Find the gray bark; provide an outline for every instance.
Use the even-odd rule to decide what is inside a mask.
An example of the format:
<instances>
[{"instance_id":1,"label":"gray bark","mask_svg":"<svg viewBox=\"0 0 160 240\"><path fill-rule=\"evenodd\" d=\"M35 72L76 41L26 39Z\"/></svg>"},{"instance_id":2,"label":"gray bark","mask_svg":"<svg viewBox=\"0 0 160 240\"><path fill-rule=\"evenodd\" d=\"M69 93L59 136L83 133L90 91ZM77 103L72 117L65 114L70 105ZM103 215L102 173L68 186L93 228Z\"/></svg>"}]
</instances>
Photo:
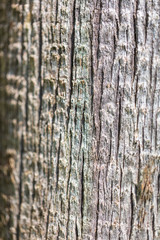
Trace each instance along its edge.
<instances>
[{"instance_id":1,"label":"gray bark","mask_svg":"<svg viewBox=\"0 0 160 240\"><path fill-rule=\"evenodd\" d=\"M159 0L134 0L130 1L124 0L58 0L1 0L0 5L0 144L0 239L6 240L35 239L106 240L122 240L160 239L160 121L159 101L160 85L160 58L159 49L160 27L160 4Z\"/></svg>"}]
</instances>

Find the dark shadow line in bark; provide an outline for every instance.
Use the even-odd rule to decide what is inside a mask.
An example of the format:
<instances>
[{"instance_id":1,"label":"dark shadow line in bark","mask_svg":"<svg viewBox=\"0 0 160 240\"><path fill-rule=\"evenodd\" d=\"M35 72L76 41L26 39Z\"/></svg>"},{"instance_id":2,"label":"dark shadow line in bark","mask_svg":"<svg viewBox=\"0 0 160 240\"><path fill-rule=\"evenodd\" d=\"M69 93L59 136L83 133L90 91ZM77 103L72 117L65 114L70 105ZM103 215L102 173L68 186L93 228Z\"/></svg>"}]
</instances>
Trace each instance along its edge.
<instances>
[{"instance_id":1,"label":"dark shadow line in bark","mask_svg":"<svg viewBox=\"0 0 160 240\"><path fill-rule=\"evenodd\" d=\"M76 217L75 226L75 232L76 240L78 240L78 234L79 236L78 232L77 219Z\"/></svg>"},{"instance_id":2,"label":"dark shadow line in bark","mask_svg":"<svg viewBox=\"0 0 160 240\"><path fill-rule=\"evenodd\" d=\"M56 0L56 7L55 20L55 25L57 25L58 21L58 0Z\"/></svg>"},{"instance_id":3,"label":"dark shadow line in bark","mask_svg":"<svg viewBox=\"0 0 160 240\"><path fill-rule=\"evenodd\" d=\"M61 145L61 134L60 132L59 144L57 156L57 161L56 174L56 193L58 189L59 173L59 163L60 159Z\"/></svg>"},{"instance_id":4,"label":"dark shadow line in bark","mask_svg":"<svg viewBox=\"0 0 160 240\"><path fill-rule=\"evenodd\" d=\"M103 87L104 81L104 72L102 68L101 77L101 90L100 94L101 92L100 96L100 100L99 113L99 126L100 124L99 131L99 137L97 147L97 155L99 159L99 155L100 143L101 139L102 125L102 105L103 95L103 91L104 85Z\"/></svg>"},{"instance_id":5,"label":"dark shadow line in bark","mask_svg":"<svg viewBox=\"0 0 160 240\"><path fill-rule=\"evenodd\" d=\"M70 83L70 89L69 100L69 104L67 110L68 114L67 125L67 129L68 129L70 114L71 107L71 103L73 92L73 68L74 60L75 44L75 32L76 16L76 0L74 0L73 4L72 19L72 30L70 42L71 43L70 58L70 81L69 79Z\"/></svg>"},{"instance_id":6,"label":"dark shadow line in bark","mask_svg":"<svg viewBox=\"0 0 160 240\"><path fill-rule=\"evenodd\" d=\"M23 200L22 193L22 183L23 167L23 162L24 146L24 140L23 133L21 137L20 148L21 153L20 156L20 163L19 178L19 201L18 208L17 223L16 235L16 239L19 240L20 238L20 225L21 209L21 205Z\"/></svg>"},{"instance_id":7,"label":"dark shadow line in bark","mask_svg":"<svg viewBox=\"0 0 160 240\"><path fill-rule=\"evenodd\" d=\"M78 158L78 162L80 157L80 152L82 145L83 133L83 129L85 132L85 118L84 114L85 112L85 101L84 104L82 116L81 124L80 129L81 129L80 132L80 142L79 147Z\"/></svg>"},{"instance_id":8,"label":"dark shadow line in bark","mask_svg":"<svg viewBox=\"0 0 160 240\"><path fill-rule=\"evenodd\" d=\"M100 29L101 31L100 27L101 28L102 14L102 6L103 8L102 4L102 0L100 0L99 13L99 18L98 29L98 33L96 34L98 34L97 49L97 72L98 70L99 61L100 55Z\"/></svg>"},{"instance_id":9,"label":"dark shadow line in bark","mask_svg":"<svg viewBox=\"0 0 160 240\"><path fill-rule=\"evenodd\" d=\"M134 220L133 216L134 212L134 202L133 198L132 185L131 187L130 199L131 209L131 215L130 220L131 218L130 223L130 227L129 240L131 240L133 228L133 224Z\"/></svg>"},{"instance_id":10,"label":"dark shadow line in bark","mask_svg":"<svg viewBox=\"0 0 160 240\"><path fill-rule=\"evenodd\" d=\"M134 39L134 44L135 42L134 51L134 57L133 72L133 80L134 82L135 78L137 72L137 68L138 60L137 54L138 46L137 48L138 44L138 31L137 18L138 2L138 0L136 0L136 6L135 11L133 17L133 23Z\"/></svg>"},{"instance_id":11,"label":"dark shadow line in bark","mask_svg":"<svg viewBox=\"0 0 160 240\"><path fill-rule=\"evenodd\" d=\"M48 231L49 221L50 213L50 209L51 203L50 203L48 208L47 217L46 226L46 230L45 239L47 240L48 238Z\"/></svg>"},{"instance_id":12,"label":"dark shadow line in bark","mask_svg":"<svg viewBox=\"0 0 160 240\"><path fill-rule=\"evenodd\" d=\"M40 102L39 107L39 112L38 127L40 126L40 122L42 107L42 98L43 92L42 77L42 43L43 45L42 36L42 0L39 0L39 56L38 71L38 80L40 89L39 92L39 98Z\"/></svg>"},{"instance_id":13,"label":"dark shadow line in bark","mask_svg":"<svg viewBox=\"0 0 160 240\"><path fill-rule=\"evenodd\" d=\"M148 20L149 17L147 9L148 8L147 3L147 1L145 1L145 43L146 45L147 37L147 33L149 21Z\"/></svg>"},{"instance_id":14,"label":"dark shadow line in bark","mask_svg":"<svg viewBox=\"0 0 160 240\"><path fill-rule=\"evenodd\" d=\"M98 175L98 179L97 194L97 199L96 214L96 224L95 229L96 227L95 232L95 240L99 239L98 238L98 228L99 214L99 209L100 211L99 206L99 202L100 198L99 200L99 195L100 187L99 189L100 185L100 171L99 169Z\"/></svg>"},{"instance_id":15,"label":"dark shadow line in bark","mask_svg":"<svg viewBox=\"0 0 160 240\"><path fill-rule=\"evenodd\" d=\"M118 162L118 156L119 152L120 140L121 126L121 96L119 96L119 102L118 117L118 128L117 143L117 148L116 159L117 164Z\"/></svg>"},{"instance_id":16,"label":"dark shadow line in bark","mask_svg":"<svg viewBox=\"0 0 160 240\"><path fill-rule=\"evenodd\" d=\"M32 204L30 214L30 223L29 236L29 240L31 240L32 226L33 211L33 206L35 198L35 183L36 185L35 176L35 167L33 168L33 172L34 176L33 174L32 188Z\"/></svg>"},{"instance_id":17,"label":"dark shadow line in bark","mask_svg":"<svg viewBox=\"0 0 160 240\"><path fill-rule=\"evenodd\" d=\"M81 178L81 236L82 238L83 230L83 217L84 203L84 153L83 151L82 163Z\"/></svg>"},{"instance_id":18,"label":"dark shadow line in bark","mask_svg":"<svg viewBox=\"0 0 160 240\"><path fill-rule=\"evenodd\" d=\"M94 66L93 59L93 39L92 41L93 37L93 29L92 18L91 20L91 28L90 39L90 43L91 57L90 55L91 59L91 113L93 113L93 106L94 92L94 69L93 64Z\"/></svg>"}]
</instances>

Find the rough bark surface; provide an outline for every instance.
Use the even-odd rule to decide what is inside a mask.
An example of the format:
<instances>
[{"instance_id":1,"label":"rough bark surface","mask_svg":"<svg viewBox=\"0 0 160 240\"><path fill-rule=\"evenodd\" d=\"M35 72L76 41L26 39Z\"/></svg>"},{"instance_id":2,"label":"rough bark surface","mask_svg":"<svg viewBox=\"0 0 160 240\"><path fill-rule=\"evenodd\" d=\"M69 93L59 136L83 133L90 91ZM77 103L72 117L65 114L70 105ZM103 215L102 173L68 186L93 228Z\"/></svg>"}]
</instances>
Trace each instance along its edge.
<instances>
[{"instance_id":1,"label":"rough bark surface","mask_svg":"<svg viewBox=\"0 0 160 240\"><path fill-rule=\"evenodd\" d=\"M36 240L40 239L93 240L122 240L160 239L160 101L159 97L160 91L160 0L93 0L1 0L0 5L0 239L7 240Z\"/></svg>"}]
</instances>

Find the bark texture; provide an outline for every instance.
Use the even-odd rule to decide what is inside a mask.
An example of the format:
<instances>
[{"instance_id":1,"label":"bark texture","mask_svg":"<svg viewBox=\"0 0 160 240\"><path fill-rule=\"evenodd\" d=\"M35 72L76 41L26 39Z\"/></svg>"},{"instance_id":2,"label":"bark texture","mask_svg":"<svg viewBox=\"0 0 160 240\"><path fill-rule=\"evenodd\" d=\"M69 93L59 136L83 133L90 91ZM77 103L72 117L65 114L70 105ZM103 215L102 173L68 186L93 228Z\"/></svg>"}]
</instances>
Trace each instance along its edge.
<instances>
[{"instance_id":1,"label":"bark texture","mask_svg":"<svg viewBox=\"0 0 160 240\"><path fill-rule=\"evenodd\" d=\"M0 5L0 240L36 240L40 239L71 240L123 240L160 239L160 105L160 41L160 4L159 0L58 0L1 0Z\"/></svg>"}]
</instances>

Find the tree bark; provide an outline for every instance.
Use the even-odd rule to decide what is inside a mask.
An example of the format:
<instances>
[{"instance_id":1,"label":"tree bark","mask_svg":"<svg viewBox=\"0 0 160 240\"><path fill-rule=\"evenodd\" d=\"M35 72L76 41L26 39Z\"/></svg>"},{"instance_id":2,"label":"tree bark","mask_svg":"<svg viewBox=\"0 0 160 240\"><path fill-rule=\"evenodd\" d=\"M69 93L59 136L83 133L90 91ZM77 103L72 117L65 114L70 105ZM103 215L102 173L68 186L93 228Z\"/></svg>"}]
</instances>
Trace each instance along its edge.
<instances>
[{"instance_id":1,"label":"tree bark","mask_svg":"<svg viewBox=\"0 0 160 240\"><path fill-rule=\"evenodd\" d=\"M88 240L122 240L160 239L160 109L159 105L160 81L160 15L160 0L96 0L9 0L1 0L0 5L0 144L0 239L7 240L18 240L22 239L31 240L45 239Z\"/></svg>"}]
</instances>

